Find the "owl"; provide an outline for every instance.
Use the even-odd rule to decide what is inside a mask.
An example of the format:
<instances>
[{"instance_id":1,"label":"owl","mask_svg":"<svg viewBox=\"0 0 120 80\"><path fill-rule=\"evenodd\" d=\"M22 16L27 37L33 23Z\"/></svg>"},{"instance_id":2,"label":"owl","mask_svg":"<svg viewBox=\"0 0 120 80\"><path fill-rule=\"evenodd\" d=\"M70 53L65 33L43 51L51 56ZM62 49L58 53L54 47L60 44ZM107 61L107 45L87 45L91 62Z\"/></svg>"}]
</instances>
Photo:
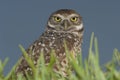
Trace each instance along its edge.
<instances>
[{"instance_id":1,"label":"owl","mask_svg":"<svg viewBox=\"0 0 120 80\"><path fill-rule=\"evenodd\" d=\"M66 45L69 51L72 51L72 55L73 54L75 58L78 52L79 54L81 51L81 46L83 38L83 32L84 30L82 18L79 13L78 14L75 10L69 9L61 9L52 13L49 18L47 22L46 28L44 32L42 34L34 43L30 45L28 49L26 49L26 51L30 58L32 58L33 61L36 66L37 64L37 62L41 53L42 52L44 56L46 66L50 61L51 50L54 50L55 56L57 59L59 63L60 67L58 68L57 64L55 62L53 69L56 71L61 71L65 76L65 69L63 69L67 66L68 62L66 58L65 48L64 45L64 40L66 43ZM24 57L25 56L22 56L20 62L15 71L17 73L15 74L21 73L25 75L25 73L26 71L31 73L32 75L32 71L30 67Z\"/></svg>"}]
</instances>

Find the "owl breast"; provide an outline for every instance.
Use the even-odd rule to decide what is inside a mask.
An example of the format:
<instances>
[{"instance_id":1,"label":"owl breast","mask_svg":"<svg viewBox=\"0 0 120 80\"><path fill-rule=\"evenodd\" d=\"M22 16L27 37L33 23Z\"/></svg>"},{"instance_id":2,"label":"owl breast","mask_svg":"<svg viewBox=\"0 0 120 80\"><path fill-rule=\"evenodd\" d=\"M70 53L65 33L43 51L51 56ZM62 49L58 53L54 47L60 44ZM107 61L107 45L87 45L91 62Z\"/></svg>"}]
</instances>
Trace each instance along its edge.
<instances>
[{"instance_id":1,"label":"owl breast","mask_svg":"<svg viewBox=\"0 0 120 80\"><path fill-rule=\"evenodd\" d=\"M59 59L65 57L65 53L64 42L65 40L68 49L71 51L77 52L77 53L81 51L80 49L81 49L82 34L81 36L76 36L78 35L70 33L56 32L52 32L46 31L46 32L42 34L38 40L34 42L34 44L29 48L30 50L28 50L28 52L29 54L29 51L32 51L32 54L30 55L34 56L33 58L37 60L39 58L40 52L43 52L45 57L45 62L48 63L49 63L51 50L54 50L56 55Z\"/></svg>"},{"instance_id":2,"label":"owl breast","mask_svg":"<svg viewBox=\"0 0 120 80\"><path fill-rule=\"evenodd\" d=\"M67 64L65 49L64 44L64 40L66 43L67 47L69 51L72 51L74 56L76 56L76 53L80 53L81 49L82 35L79 35L79 36L75 34L71 33L55 32L51 32L47 31L43 33L38 40L35 41L26 51L29 55L33 61L35 65L37 65L37 61L39 58L41 52L44 53L44 57L46 65L48 62L49 64L50 58L50 54L53 49L55 51L55 55L59 62L61 66L61 69L58 69L57 65L54 66L54 69L57 70L63 71L64 72L63 74L65 73L64 69ZM23 56L21 59L21 62L19 66L16 70L17 72L21 72L22 70L22 73L26 73L23 71L26 70L26 71L31 73L32 75L31 71L32 73L31 69L24 58Z\"/></svg>"}]
</instances>

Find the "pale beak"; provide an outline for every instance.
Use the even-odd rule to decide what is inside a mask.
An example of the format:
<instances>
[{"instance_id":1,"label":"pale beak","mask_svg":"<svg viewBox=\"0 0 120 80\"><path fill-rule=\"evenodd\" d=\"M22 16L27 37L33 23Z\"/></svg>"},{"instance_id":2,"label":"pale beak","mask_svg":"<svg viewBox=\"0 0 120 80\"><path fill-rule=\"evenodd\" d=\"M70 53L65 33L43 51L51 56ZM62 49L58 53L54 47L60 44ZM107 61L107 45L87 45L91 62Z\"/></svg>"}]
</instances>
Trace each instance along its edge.
<instances>
[{"instance_id":1,"label":"pale beak","mask_svg":"<svg viewBox=\"0 0 120 80\"><path fill-rule=\"evenodd\" d=\"M64 20L62 24L62 25L64 28L64 30L68 30L67 29L69 25L67 24L69 24L68 20Z\"/></svg>"}]
</instances>

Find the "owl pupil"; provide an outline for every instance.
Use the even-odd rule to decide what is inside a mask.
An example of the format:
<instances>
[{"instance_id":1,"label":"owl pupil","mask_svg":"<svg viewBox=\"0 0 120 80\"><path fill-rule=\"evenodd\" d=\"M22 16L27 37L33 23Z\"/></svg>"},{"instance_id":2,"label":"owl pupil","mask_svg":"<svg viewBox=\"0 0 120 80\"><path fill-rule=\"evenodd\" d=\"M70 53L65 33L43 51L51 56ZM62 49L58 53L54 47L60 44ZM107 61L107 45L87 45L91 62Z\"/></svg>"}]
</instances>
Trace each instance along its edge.
<instances>
[{"instance_id":1,"label":"owl pupil","mask_svg":"<svg viewBox=\"0 0 120 80\"><path fill-rule=\"evenodd\" d=\"M75 20L75 18L72 19Z\"/></svg>"},{"instance_id":2,"label":"owl pupil","mask_svg":"<svg viewBox=\"0 0 120 80\"><path fill-rule=\"evenodd\" d=\"M59 16L58 18L57 16L57 20L60 20Z\"/></svg>"}]
</instances>

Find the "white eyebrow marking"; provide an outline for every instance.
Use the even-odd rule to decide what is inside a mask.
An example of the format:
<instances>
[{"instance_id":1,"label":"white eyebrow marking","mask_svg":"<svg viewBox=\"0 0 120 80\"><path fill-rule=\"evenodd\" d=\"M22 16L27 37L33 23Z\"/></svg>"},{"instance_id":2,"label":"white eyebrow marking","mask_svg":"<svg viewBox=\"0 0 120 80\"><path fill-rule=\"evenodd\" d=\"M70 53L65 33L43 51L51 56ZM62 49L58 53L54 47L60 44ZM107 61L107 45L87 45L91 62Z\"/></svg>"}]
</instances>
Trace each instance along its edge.
<instances>
[{"instance_id":1,"label":"white eyebrow marking","mask_svg":"<svg viewBox=\"0 0 120 80\"><path fill-rule=\"evenodd\" d=\"M70 18L75 16L79 17L79 14L73 14L75 13L65 16L60 14L56 14L53 16L59 16L62 20L67 19L69 20Z\"/></svg>"},{"instance_id":2,"label":"white eyebrow marking","mask_svg":"<svg viewBox=\"0 0 120 80\"><path fill-rule=\"evenodd\" d=\"M72 15L68 15L72 17L73 16L78 16L80 14L70 14Z\"/></svg>"},{"instance_id":3,"label":"white eyebrow marking","mask_svg":"<svg viewBox=\"0 0 120 80\"><path fill-rule=\"evenodd\" d=\"M60 14L56 14L53 16L58 16L62 19L64 19L64 16Z\"/></svg>"}]
</instances>

